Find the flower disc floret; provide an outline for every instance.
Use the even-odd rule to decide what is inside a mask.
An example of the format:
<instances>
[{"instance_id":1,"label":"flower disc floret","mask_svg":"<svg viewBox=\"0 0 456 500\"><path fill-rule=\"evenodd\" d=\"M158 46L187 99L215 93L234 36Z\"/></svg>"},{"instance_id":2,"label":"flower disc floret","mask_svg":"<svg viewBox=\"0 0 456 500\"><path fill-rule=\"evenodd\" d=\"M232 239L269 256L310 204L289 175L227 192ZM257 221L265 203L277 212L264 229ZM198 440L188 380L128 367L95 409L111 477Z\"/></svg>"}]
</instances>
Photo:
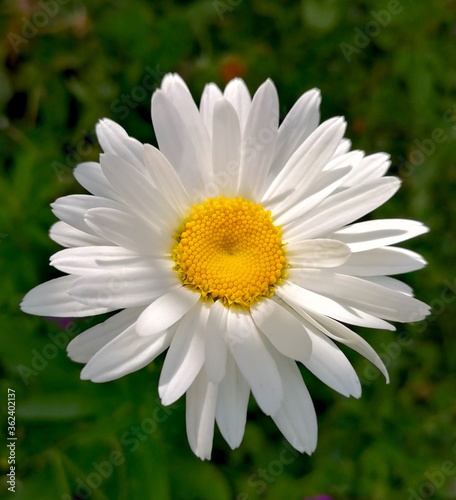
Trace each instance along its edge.
<instances>
[{"instance_id":1,"label":"flower disc floret","mask_svg":"<svg viewBox=\"0 0 456 500\"><path fill-rule=\"evenodd\" d=\"M226 198L222 196L216 198L209 198L202 203L193 206L190 215L183 225L183 230L178 236L173 255L176 264L175 268L184 284L198 290L204 297L221 300L224 305L238 304L247 307L264 297L271 297L274 293L274 288L284 276L286 261L281 236L281 229L273 224L271 213L265 210L260 203L256 204L241 197L235 198Z\"/></svg>"}]
</instances>

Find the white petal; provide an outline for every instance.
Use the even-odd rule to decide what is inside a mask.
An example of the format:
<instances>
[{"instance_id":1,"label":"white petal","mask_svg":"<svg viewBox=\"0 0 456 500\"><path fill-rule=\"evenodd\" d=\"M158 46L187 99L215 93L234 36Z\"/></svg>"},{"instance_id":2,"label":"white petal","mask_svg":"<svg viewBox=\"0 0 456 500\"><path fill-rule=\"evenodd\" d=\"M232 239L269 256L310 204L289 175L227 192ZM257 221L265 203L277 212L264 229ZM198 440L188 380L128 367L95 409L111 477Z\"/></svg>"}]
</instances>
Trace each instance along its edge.
<instances>
[{"instance_id":1,"label":"white petal","mask_svg":"<svg viewBox=\"0 0 456 500\"><path fill-rule=\"evenodd\" d=\"M353 253L350 257L337 271L340 273L358 276L367 276L390 275L405 273L417 270L422 268L426 265L426 261L418 254L409 250L393 247L386 247L373 249L362 252Z\"/></svg>"},{"instance_id":2,"label":"white petal","mask_svg":"<svg viewBox=\"0 0 456 500\"><path fill-rule=\"evenodd\" d=\"M351 141L348 139L344 138L340 143L334 154L335 157L347 153L350 149L352 145Z\"/></svg>"},{"instance_id":3,"label":"white petal","mask_svg":"<svg viewBox=\"0 0 456 500\"><path fill-rule=\"evenodd\" d=\"M320 115L319 108L321 100L320 90L316 89L311 89L303 94L293 106L284 119L279 129L276 147L274 154L274 158L268 176L272 181L292 155L298 148L317 127L320 119Z\"/></svg>"},{"instance_id":4,"label":"white petal","mask_svg":"<svg viewBox=\"0 0 456 500\"><path fill-rule=\"evenodd\" d=\"M205 185L210 179L210 166L208 157L209 153L202 150L204 145L197 142L197 137L188 130L182 114L174 105L164 91L158 90L154 94L152 100L152 118L155 131L160 150L176 170L187 191L195 198L198 194L203 197Z\"/></svg>"},{"instance_id":5,"label":"white petal","mask_svg":"<svg viewBox=\"0 0 456 500\"><path fill-rule=\"evenodd\" d=\"M338 230L328 235L328 237L340 240L347 244L351 248L352 252L358 252L395 244L412 238L425 233L430 230L421 223L416 221L403 219L379 219L365 222L356 223Z\"/></svg>"},{"instance_id":6,"label":"white petal","mask_svg":"<svg viewBox=\"0 0 456 500\"><path fill-rule=\"evenodd\" d=\"M58 198L55 202L51 203L51 207L54 214L61 220L81 231L96 235L92 228L87 225L85 221L85 216L90 209L97 208L103 208L118 209L122 210L123 205L115 201L109 199L96 196L86 195L70 195L64 197Z\"/></svg>"},{"instance_id":7,"label":"white petal","mask_svg":"<svg viewBox=\"0 0 456 500\"><path fill-rule=\"evenodd\" d=\"M197 106L184 80L177 74L165 76L162 83L162 89L176 108L196 148L197 147L201 165L202 168L210 169L210 137L201 117Z\"/></svg>"},{"instance_id":8,"label":"white petal","mask_svg":"<svg viewBox=\"0 0 456 500\"><path fill-rule=\"evenodd\" d=\"M212 125L213 125L212 140L212 161L214 172L214 195L222 193L226 196L235 196L238 180L240 165L240 154L241 136L239 120L237 115L232 105L225 99L221 99L215 104Z\"/></svg>"},{"instance_id":9,"label":"white petal","mask_svg":"<svg viewBox=\"0 0 456 500\"><path fill-rule=\"evenodd\" d=\"M209 148L209 137L208 132L203 123L197 106L184 80L177 74L168 74L163 80L161 87L164 92L170 99L183 118L187 128L195 135L198 143L203 147Z\"/></svg>"},{"instance_id":10,"label":"white petal","mask_svg":"<svg viewBox=\"0 0 456 500\"><path fill-rule=\"evenodd\" d=\"M57 221L50 229L49 235L52 240L65 247L91 246L98 245L111 245L112 243L100 237L81 231L62 221Z\"/></svg>"},{"instance_id":11,"label":"white petal","mask_svg":"<svg viewBox=\"0 0 456 500\"><path fill-rule=\"evenodd\" d=\"M197 456L203 460L211 458L212 445L213 439L218 386L207 380L204 370L202 370L188 390L186 396L186 426L189 443L193 452Z\"/></svg>"},{"instance_id":12,"label":"white petal","mask_svg":"<svg viewBox=\"0 0 456 500\"><path fill-rule=\"evenodd\" d=\"M365 215L381 205L390 198L399 188L400 184L400 180L392 177L387 177L369 181L362 185L347 189L331 196L324 201L311 212L307 214L301 222L292 227L287 230L289 241L296 241L324 235Z\"/></svg>"},{"instance_id":13,"label":"white petal","mask_svg":"<svg viewBox=\"0 0 456 500\"><path fill-rule=\"evenodd\" d=\"M249 313L245 311L231 308L228 316L227 331L227 341L230 349L241 372L250 386L253 394L262 411L268 415L274 414L280 407L283 396L283 390L278 370L276 365L266 348Z\"/></svg>"},{"instance_id":14,"label":"white petal","mask_svg":"<svg viewBox=\"0 0 456 500\"><path fill-rule=\"evenodd\" d=\"M217 101L223 97L223 95L221 91L217 85L213 83L208 83L205 87L202 94L200 105L200 113L203 121L210 136L212 136L213 125L212 124L213 118L213 114L214 106Z\"/></svg>"},{"instance_id":15,"label":"white petal","mask_svg":"<svg viewBox=\"0 0 456 500\"><path fill-rule=\"evenodd\" d=\"M271 163L277 137L279 113L277 92L271 80L267 80L257 91L254 96L243 132L242 136L240 164L238 187L238 195L259 201L265 190L267 174Z\"/></svg>"},{"instance_id":16,"label":"white petal","mask_svg":"<svg viewBox=\"0 0 456 500\"><path fill-rule=\"evenodd\" d=\"M300 146L289 159L283 168L274 179L263 197L264 202L276 204L294 193L297 187L301 185L309 185L318 177L325 166L331 158L345 131L346 123L342 118L337 117L326 121L319 126Z\"/></svg>"},{"instance_id":17,"label":"white petal","mask_svg":"<svg viewBox=\"0 0 456 500\"><path fill-rule=\"evenodd\" d=\"M226 374L219 386L216 414L217 424L222 435L232 449L236 448L241 444L245 429L247 410L250 392L250 388L238 368L231 354L228 354L226 369Z\"/></svg>"},{"instance_id":18,"label":"white petal","mask_svg":"<svg viewBox=\"0 0 456 500\"><path fill-rule=\"evenodd\" d=\"M95 354L88 362L81 373L81 379L96 382L106 382L111 381L138 370L146 366L150 363L169 346L172 335L171 333L166 333L152 342L148 339L138 336L135 331L135 326L132 325L118 335Z\"/></svg>"},{"instance_id":19,"label":"white petal","mask_svg":"<svg viewBox=\"0 0 456 500\"><path fill-rule=\"evenodd\" d=\"M103 154L100 158L102 170L111 184L118 194L125 200L126 204L146 220L166 230L168 228L176 225L179 217L170 204L164 197L160 191L154 186L147 176L143 174L121 158L111 154Z\"/></svg>"},{"instance_id":20,"label":"white petal","mask_svg":"<svg viewBox=\"0 0 456 500\"><path fill-rule=\"evenodd\" d=\"M209 311L209 306L201 302L186 314L178 325L162 369L159 382L159 394L163 405L168 405L173 403L183 395L194 381L204 363L204 339Z\"/></svg>"},{"instance_id":21,"label":"white petal","mask_svg":"<svg viewBox=\"0 0 456 500\"><path fill-rule=\"evenodd\" d=\"M154 267L154 262L161 264L164 262L168 263L168 260L165 261L146 257L142 257L133 252L117 246L86 246L80 247L64 249L51 256L50 264L65 273L81 275L94 274L107 269L114 270L121 266L133 266L141 264L150 268ZM171 260L167 268L172 269Z\"/></svg>"},{"instance_id":22,"label":"white petal","mask_svg":"<svg viewBox=\"0 0 456 500\"><path fill-rule=\"evenodd\" d=\"M309 358L311 351L312 343L306 330L298 320L281 306L272 300L268 299L259 302L250 308L250 312L257 326L266 336L275 348L284 355L292 359L303 362Z\"/></svg>"},{"instance_id":23,"label":"white petal","mask_svg":"<svg viewBox=\"0 0 456 500\"><path fill-rule=\"evenodd\" d=\"M282 405L278 412L272 417L274 421L285 437L293 447L300 451L310 454L314 451L316 447L318 434L316 413L309 393L298 368L295 362L271 350L272 354L281 374L284 391L284 396Z\"/></svg>"},{"instance_id":24,"label":"white petal","mask_svg":"<svg viewBox=\"0 0 456 500\"><path fill-rule=\"evenodd\" d=\"M345 181L344 185L349 186L356 186L370 179L382 177L387 171L391 163L389 160L390 156L385 153L376 153L365 157L359 162Z\"/></svg>"},{"instance_id":25,"label":"white petal","mask_svg":"<svg viewBox=\"0 0 456 500\"><path fill-rule=\"evenodd\" d=\"M309 269L305 270L289 269L289 278L292 282L344 304L362 310L369 314L388 320L406 322L420 321L429 313L429 307L422 302L400 292L376 284L364 279L352 276L344 275L321 269Z\"/></svg>"},{"instance_id":26,"label":"white petal","mask_svg":"<svg viewBox=\"0 0 456 500\"><path fill-rule=\"evenodd\" d=\"M410 286L403 282L397 279L387 276L370 276L368 277L363 277L364 281L368 281L399 292L408 295L412 298L414 295L413 290Z\"/></svg>"},{"instance_id":27,"label":"white petal","mask_svg":"<svg viewBox=\"0 0 456 500\"><path fill-rule=\"evenodd\" d=\"M352 166L351 172L359 167L358 166L365 156L365 152L360 150L353 150L341 155L334 155L324 168L324 171L329 171L340 168L344 166ZM344 182L345 187L346 182Z\"/></svg>"},{"instance_id":28,"label":"white petal","mask_svg":"<svg viewBox=\"0 0 456 500\"><path fill-rule=\"evenodd\" d=\"M137 318L144 308L140 307L138 308L128 308L112 316L105 321L86 330L75 337L67 346L67 352L70 358L74 361L82 363L87 363L94 354L116 337L136 322Z\"/></svg>"},{"instance_id":29,"label":"white petal","mask_svg":"<svg viewBox=\"0 0 456 500\"><path fill-rule=\"evenodd\" d=\"M361 385L358 376L349 361L339 348L329 339L317 330L309 326L309 330L312 340L312 353L310 359L303 364L317 377L327 385L341 394L347 397L352 396L358 399L361 395Z\"/></svg>"},{"instance_id":30,"label":"white petal","mask_svg":"<svg viewBox=\"0 0 456 500\"><path fill-rule=\"evenodd\" d=\"M77 276L64 276L41 284L29 291L21 302L21 308L24 312L40 316L63 317L81 317L105 313L113 309L102 307L92 307L77 301L69 295L68 290L78 278Z\"/></svg>"},{"instance_id":31,"label":"white petal","mask_svg":"<svg viewBox=\"0 0 456 500\"><path fill-rule=\"evenodd\" d=\"M146 144L144 147L144 159L149 175L158 189L174 208L177 212L186 217L188 209L191 205L191 201L176 172L163 154L153 146Z\"/></svg>"},{"instance_id":32,"label":"white petal","mask_svg":"<svg viewBox=\"0 0 456 500\"><path fill-rule=\"evenodd\" d=\"M88 274L79 278L69 289L69 294L77 300L93 307L105 307L116 309L145 305L182 286L176 274L170 269L159 270L151 267L149 263L138 260L131 266L113 265L110 269Z\"/></svg>"},{"instance_id":33,"label":"white petal","mask_svg":"<svg viewBox=\"0 0 456 500\"><path fill-rule=\"evenodd\" d=\"M251 97L245 82L239 78L235 78L228 83L224 90L224 96L233 106L237 113L242 130L244 129L251 106Z\"/></svg>"},{"instance_id":34,"label":"white petal","mask_svg":"<svg viewBox=\"0 0 456 500\"><path fill-rule=\"evenodd\" d=\"M93 195L120 201L121 199L110 184L103 172L99 163L95 162L85 162L77 165L73 173L76 179L79 183L82 186Z\"/></svg>"},{"instance_id":35,"label":"white petal","mask_svg":"<svg viewBox=\"0 0 456 500\"><path fill-rule=\"evenodd\" d=\"M209 381L219 384L225 375L226 362L227 356L227 346L225 340L225 336L227 325L227 319L229 311L219 300L212 304L208 320L205 341L205 368L207 375Z\"/></svg>"},{"instance_id":36,"label":"white petal","mask_svg":"<svg viewBox=\"0 0 456 500\"><path fill-rule=\"evenodd\" d=\"M306 324L310 323L314 327L330 338L347 346L354 350L366 358L378 368L385 377L387 383L389 383L389 378L387 370L381 358L375 351L364 339L342 324L323 315L312 313L312 315L306 315L305 320Z\"/></svg>"},{"instance_id":37,"label":"white petal","mask_svg":"<svg viewBox=\"0 0 456 500\"><path fill-rule=\"evenodd\" d=\"M300 221L309 212L316 207L339 187L350 173L352 167L343 167L338 169L326 172L322 172L312 185L302 183L298 186L296 186L294 192L288 197L275 205L268 202L264 203L265 208L271 209L274 215L275 225L284 225L284 236L288 227L293 227L296 220Z\"/></svg>"},{"instance_id":38,"label":"white petal","mask_svg":"<svg viewBox=\"0 0 456 500\"><path fill-rule=\"evenodd\" d=\"M340 266L346 262L349 258L351 253L349 247L343 243L337 240L325 239L315 239L311 240L306 240L294 243L290 243L287 247L287 262L292 267L304 268L313 267L335 267Z\"/></svg>"},{"instance_id":39,"label":"white petal","mask_svg":"<svg viewBox=\"0 0 456 500\"><path fill-rule=\"evenodd\" d=\"M138 319L137 326L138 335L146 336L155 335L167 329L179 320L194 307L200 298L200 294L183 286L166 294L158 299L149 306Z\"/></svg>"},{"instance_id":40,"label":"white petal","mask_svg":"<svg viewBox=\"0 0 456 500\"><path fill-rule=\"evenodd\" d=\"M109 119L101 119L96 126L96 131L98 139L102 148L105 153L110 153L119 156L142 172L146 172L143 163L142 144L134 138L129 137L125 130L121 126Z\"/></svg>"},{"instance_id":41,"label":"white petal","mask_svg":"<svg viewBox=\"0 0 456 500\"><path fill-rule=\"evenodd\" d=\"M337 301L306 289L291 282L292 281L288 281L276 288L277 295L281 298L299 313L300 308L328 316L340 321L351 324L373 328L391 330L395 330L394 326L383 320L352 307L342 304Z\"/></svg>"},{"instance_id":42,"label":"white petal","mask_svg":"<svg viewBox=\"0 0 456 500\"><path fill-rule=\"evenodd\" d=\"M95 208L88 211L85 217L85 221L92 231L115 244L142 255L147 255L157 257L163 257L171 253L172 242L171 237L159 232L157 228L140 217L132 213L127 209Z\"/></svg>"}]
</instances>

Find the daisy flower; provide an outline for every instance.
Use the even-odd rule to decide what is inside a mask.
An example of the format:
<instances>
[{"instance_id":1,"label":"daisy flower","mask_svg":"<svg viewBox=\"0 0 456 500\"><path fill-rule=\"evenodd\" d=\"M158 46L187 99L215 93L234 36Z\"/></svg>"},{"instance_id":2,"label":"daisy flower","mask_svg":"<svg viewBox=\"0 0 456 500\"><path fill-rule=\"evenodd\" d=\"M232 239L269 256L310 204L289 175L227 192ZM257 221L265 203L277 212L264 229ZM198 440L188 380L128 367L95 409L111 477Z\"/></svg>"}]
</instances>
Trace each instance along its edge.
<instances>
[{"instance_id":1,"label":"daisy flower","mask_svg":"<svg viewBox=\"0 0 456 500\"><path fill-rule=\"evenodd\" d=\"M279 100L273 83L268 79L252 97L241 79L230 80L223 92L213 83L206 85L198 108L182 78L169 73L152 97L152 118L159 149L129 137L123 128L106 118L98 123L96 131L103 152L99 162L80 163L74 173L77 181L92 194L60 197L51 207L59 220L50 230L50 237L65 248L52 256L50 264L67 275L37 286L24 297L22 310L41 316L80 317L118 311L104 322L84 332L70 342L67 350L72 360L85 364L80 378L104 383L145 367L167 349L159 382L159 392L163 405L170 405L186 393L186 429L191 448L201 459L210 459L215 423L232 449L239 446L243 437L250 391L263 412L270 416L293 447L310 454L317 444L317 423L314 408L297 362L343 396L361 396L360 380L336 342L350 347L371 361L388 378L387 370L377 353L346 324L394 331L390 321L409 322L422 320L429 312L428 306L414 298L410 287L390 276L422 268L426 263L418 254L393 245L428 231L420 222L398 219L354 222L386 202L399 188L399 178L383 176L391 163L386 153L366 155L344 139L346 124L341 116L319 123L320 92L315 88L302 95L279 126Z\"/></svg>"}]
</instances>

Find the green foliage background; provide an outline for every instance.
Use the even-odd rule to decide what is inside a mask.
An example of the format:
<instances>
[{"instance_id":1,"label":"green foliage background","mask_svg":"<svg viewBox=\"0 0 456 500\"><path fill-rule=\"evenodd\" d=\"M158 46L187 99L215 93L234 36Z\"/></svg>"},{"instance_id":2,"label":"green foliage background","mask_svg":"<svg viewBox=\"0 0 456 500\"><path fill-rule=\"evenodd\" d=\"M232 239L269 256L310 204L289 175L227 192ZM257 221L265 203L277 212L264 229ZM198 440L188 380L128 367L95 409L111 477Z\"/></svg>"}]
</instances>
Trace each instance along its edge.
<instances>
[{"instance_id":1,"label":"green foliage background","mask_svg":"<svg viewBox=\"0 0 456 500\"><path fill-rule=\"evenodd\" d=\"M0 491L14 500L84 499L223 500L294 500L325 493L337 500L398 500L422 498L456 498L455 366L454 303L456 285L454 259L456 253L454 188L456 167L456 71L455 0L392 0L388 2L354 0L268 0L128 1L8 0L1 6L0 84L1 174L0 181L1 323L0 406L5 410L7 387L17 390L17 493L7 492L6 476L1 479ZM96 160L99 150L92 131L98 118L110 116L141 141L155 143L150 117L150 94L165 72L177 71L185 78L197 101L207 80L223 86L231 76L242 75L252 92L269 76L278 87L283 115L304 90L318 86L323 93L322 118L345 114L354 148L392 153L392 173L404 180L400 193L372 216L413 218L424 221L432 231L407 246L424 254L430 266L404 280L413 286L418 297L432 304L433 315L420 324L398 327L398 332L361 332L385 359L392 379L389 385L359 356L350 355L365 387L361 400L346 399L323 386L308 373L303 373L319 413L319 446L312 457L291 454L274 425L251 403L245 438L240 448L232 452L217 432L212 462L202 462L191 454L185 438L185 400L164 411L158 403L157 384L161 361L115 382L98 385L79 380L80 367L66 358L65 347L72 336L100 320L90 319L64 324L21 314L17 304L31 287L58 275L46 263L58 248L46 235L54 219L48 204L59 196L82 191L70 173L79 161ZM8 450L2 437L0 470L7 473ZM0 414L3 437L7 416Z\"/></svg>"}]
</instances>

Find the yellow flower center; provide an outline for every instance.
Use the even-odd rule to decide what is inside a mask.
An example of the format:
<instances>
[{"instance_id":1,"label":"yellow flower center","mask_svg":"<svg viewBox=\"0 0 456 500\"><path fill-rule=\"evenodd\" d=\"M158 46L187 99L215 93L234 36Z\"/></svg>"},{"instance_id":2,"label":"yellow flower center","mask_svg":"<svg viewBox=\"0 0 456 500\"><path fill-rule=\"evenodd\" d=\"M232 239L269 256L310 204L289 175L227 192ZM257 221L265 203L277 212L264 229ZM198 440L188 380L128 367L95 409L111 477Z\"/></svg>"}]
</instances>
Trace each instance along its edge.
<instances>
[{"instance_id":1,"label":"yellow flower center","mask_svg":"<svg viewBox=\"0 0 456 500\"><path fill-rule=\"evenodd\" d=\"M247 201L240 197L232 199L221 196L217 198L209 198L202 203L193 206L189 217L184 221L182 231L177 237L177 243L173 250L173 258L176 263L175 268L184 284L197 290L205 297L220 300L227 306L237 304L247 307L264 297L271 297L274 293L274 288L283 278L286 265L280 227L274 226L270 211L265 211L262 205Z\"/></svg>"}]
</instances>

